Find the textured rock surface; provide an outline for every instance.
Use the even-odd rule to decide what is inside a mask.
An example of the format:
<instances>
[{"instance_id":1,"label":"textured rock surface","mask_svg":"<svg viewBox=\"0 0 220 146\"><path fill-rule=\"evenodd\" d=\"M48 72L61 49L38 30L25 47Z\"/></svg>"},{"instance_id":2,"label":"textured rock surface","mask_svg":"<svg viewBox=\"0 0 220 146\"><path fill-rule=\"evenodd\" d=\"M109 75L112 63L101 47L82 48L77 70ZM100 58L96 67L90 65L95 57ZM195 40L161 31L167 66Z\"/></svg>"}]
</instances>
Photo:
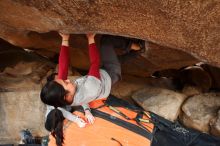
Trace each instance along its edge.
<instances>
[{"instance_id":1,"label":"textured rock surface","mask_svg":"<svg viewBox=\"0 0 220 146\"><path fill-rule=\"evenodd\" d=\"M175 91L159 88L150 88L148 87L138 91L132 95L132 98L142 107L147 111L151 111L167 119L172 121L176 120L180 112L181 106L186 97L186 96L180 93L174 92Z\"/></svg>"},{"instance_id":2,"label":"textured rock surface","mask_svg":"<svg viewBox=\"0 0 220 146\"><path fill-rule=\"evenodd\" d=\"M148 76L157 70L161 70L170 68L174 68L178 69L184 66L192 65L198 62L195 58L188 54L182 51L160 46L149 42L147 46L147 51L140 55L134 53L126 56L121 57L122 69L123 73L132 75L141 76ZM24 48L28 48L35 51L39 54L54 59L59 51L60 45L60 38L56 32L53 32L41 34L34 32L27 32L17 33L15 29L14 31L7 31L7 40L11 40L9 42ZM76 68L86 70L89 68L89 63L87 47L87 41L84 35L71 35L70 43L71 65ZM100 35L97 35L96 40L98 47L99 45ZM174 54L170 57L169 54Z\"/></svg>"},{"instance_id":3,"label":"textured rock surface","mask_svg":"<svg viewBox=\"0 0 220 146\"><path fill-rule=\"evenodd\" d=\"M34 136L41 136L45 135L44 125L45 117L44 119L45 111L45 105L41 101L39 97L41 87L41 83L42 79L47 73L50 69L56 66L38 55L16 48L12 48L6 45L1 45L0 50L1 69L0 78L0 120L1 118L0 127L0 143L17 143L20 139L19 131L23 129L28 129L32 132Z\"/></svg>"},{"instance_id":4,"label":"textured rock surface","mask_svg":"<svg viewBox=\"0 0 220 146\"><path fill-rule=\"evenodd\" d=\"M45 75L46 75L47 71L49 71L49 66L41 62L34 62L28 63L24 62L20 62L12 68L11 67L7 67L1 74L0 72L0 90L3 91L17 91L36 90L40 90L41 86L40 87L40 82ZM35 69L38 68L38 70Z\"/></svg>"},{"instance_id":5,"label":"textured rock surface","mask_svg":"<svg viewBox=\"0 0 220 146\"><path fill-rule=\"evenodd\" d=\"M132 36L150 41L160 45L183 50L197 57L203 61L207 61L214 65L220 65L220 59L219 61L220 51L219 35L220 31L220 4L218 0L208 1L202 1L190 0L186 2L181 0L147 1L138 0L136 1L127 1L123 0L115 1L92 1L84 0L80 1L76 0L57 0L53 1L35 0L0 0L0 25L1 27L0 36L10 42L10 39L7 39L4 28L9 26L13 29L19 32L26 31L47 32L53 30L74 33L84 33L90 31L104 33L115 34L127 36Z\"/></svg>"},{"instance_id":6,"label":"textured rock surface","mask_svg":"<svg viewBox=\"0 0 220 146\"><path fill-rule=\"evenodd\" d=\"M211 127L211 132L210 130L211 134L212 134L216 136L219 136L220 138L220 110L219 110L217 115L215 119L212 120L210 125Z\"/></svg>"},{"instance_id":7,"label":"textured rock surface","mask_svg":"<svg viewBox=\"0 0 220 146\"><path fill-rule=\"evenodd\" d=\"M205 93L207 94L196 95L190 98L188 98L182 107L183 113L181 117L181 121L187 126L198 130L203 132L207 132L207 134L210 130L210 121L214 119L217 115L220 105L220 94L218 93Z\"/></svg>"},{"instance_id":8,"label":"textured rock surface","mask_svg":"<svg viewBox=\"0 0 220 146\"><path fill-rule=\"evenodd\" d=\"M140 78L129 76L123 76L123 80L120 81L112 87L111 91L111 95L112 94L120 98L131 97L132 93L145 87L149 85L145 84L149 82L149 80L145 78Z\"/></svg>"},{"instance_id":9,"label":"textured rock surface","mask_svg":"<svg viewBox=\"0 0 220 146\"><path fill-rule=\"evenodd\" d=\"M111 94L112 94L120 98L131 100L130 99L133 93L139 90L149 87L158 87L172 90L174 87L171 80L164 78L157 78L157 79L149 77L150 78L136 77L128 75L124 75L123 78L123 79L113 86L111 90Z\"/></svg>"},{"instance_id":10,"label":"textured rock surface","mask_svg":"<svg viewBox=\"0 0 220 146\"><path fill-rule=\"evenodd\" d=\"M42 55L54 58L59 51L60 39L58 35L55 31L60 31L78 34L90 32L104 33L118 35L140 38L151 42L147 45L146 52L140 56L133 56L129 57L130 61L126 61L122 62L123 73L139 76L146 76L151 75L154 71L172 68L178 69L184 66L195 64L197 61L194 57L211 64L220 66L220 6L219 0L207 1L202 1L190 0L186 1L176 0L162 0L146 1L138 0L134 1L130 0L105 1L105 0L92 1L88 0L55 0L51 1L39 0L0 0L0 37L14 45L32 49ZM5 105L0 105L0 109L11 111L0 115L3 120L1 124L6 125L8 120L11 125L14 118L20 120L15 114L17 107L22 107L21 114L24 108L36 112L35 110L25 106L30 103L39 107L38 111L43 109L38 101L32 103L32 99L36 98L39 87L39 76L34 76L24 79L23 76L30 75L32 68L26 68L24 73L23 69L16 81L14 72L17 71L15 64L23 59L26 61L33 61L33 56L25 57L24 51L19 50L15 51L3 46L1 42L0 68L2 72L8 66L4 73L7 77L2 76L1 85L2 90L8 90L10 86L5 83L4 79L10 81L11 89L16 92L4 92L0 93L0 103ZM72 35L71 42L71 65L80 69L88 69L89 65L88 61L87 44L85 37L82 35ZM168 108L163 111L154 110L159 112L157 113L171 111L171 115L165 117L174 120L179 112L179 107L185 97L172 98L176 93L165 91L164 95L168 95L173 100L168 100L162 96L158 97L157 105ZM139 85L135 85L137 81L128 83L129 91L122 86L127 84L123 84L117 93L122 96L127 96L137 89L147 86L142 81ZM0 130L0 134L7 134L11 127L7 124L6 129ZM28 120L28 118L18 124L19 129L28 127L21 126L20 124L26 125ZM26 93L19 90L19 92L14 90L22 89L26 90L31 88L37 89ZM219 129L215 121L212 132ZM155 89L154 93L150 90L148 92L156 95L161 92ZM18 101L17 105L12 107L12 101ZM169 106L164 106L166 101L170 101ZM218 79L219 75L217 72L213 77ZM5 116L12 112L12 116L5 118ZM14 86L25 84L30 86ZM13 58L10 62L5 60ZM217 79L215 85L219 86ZM205 112L199 116L204 117ZM42 117L41 113L35 113ZM24 105L22 101L28 102ZM20 98L15 100L15 96ZM9 135L16 139L14 135ZM1 55L4 51L8 52ZM176 109L169 109L171 107ZM8 103L9 106L5 107ZM0 137L6 138L0 135Z\"/></svg>"},{"instance_id":11,"label":"textured rock surface","mask_svg":"<svg viewBox=\"0 0 220 146\"><path fill-rule=\"evenodd\" d=\"M42 136L47 133L44 129L45 113L46 109L44 103L43 105L39 97L40 90L28 90L30 91L5 92L1 92L0 95L0 120L1 118L0 127L0 143L16 143L20 140L20 136L19 134L20 130L24 129L28 129L32 132L34 136Z\"/></svg>"},{"instance_id":12,"label":"textured rock surface","mask_svg":"<svg viewBox=\"0 0 220 146\"><path fill-rule=\"evenodd\" d=\"M49 70L55 67L55 65L42 57L34 53L28 52L18 48L10 48L10 46L4 45L0 47L1 68L0 77L0 90L3 91L18 91L35 90L39 90L40 88L40 83L42 79L47 73Z\"/></svg>"},{"instance_id":13,"label":"textured rock surface","mask_svg":"<svg viewBox=\"0 0 220 146\"><path fill-rule=\"evenodd\" d=\"M49 65L50 66L54 67L54 64L50 62L49 64L48 60L43 57L41 57L35 53L34 53L29 50L25 51L24 49L11 45L8 43L0 39L0 62L1 60L0 69L1 73L6 67L10 67L12 68L17 64L20 62L34 62L32 61L38 62L45 63Z\"/></svg>"},{"instance_id":14,"label":"textured rock surface","mask_svg":"<svg viewBox=\"0 0 220 146\"><path fill-rule=\"evenodd\" d=\"M178 69L185 66L189 66L198 62L198 60L196 59L191 55L187 53L182 50L172 49L168 47L161 46L154 43L148 42L146 46L147 51L143 53L142 56L146 58L148 60L160 70L169 69Z\"/></svg>"},{"instance_id":15,"label":"textured rock surface","mask_svg":"<svg viewBox=\"0 0 220 146\"><path fill-rule=\"evenodd\" d=\"M194 86L187 85L183 87L182 92L182 93L188 97L200 94L202 94L202 92L201 88Z\"/></svg>"}]
</instances>

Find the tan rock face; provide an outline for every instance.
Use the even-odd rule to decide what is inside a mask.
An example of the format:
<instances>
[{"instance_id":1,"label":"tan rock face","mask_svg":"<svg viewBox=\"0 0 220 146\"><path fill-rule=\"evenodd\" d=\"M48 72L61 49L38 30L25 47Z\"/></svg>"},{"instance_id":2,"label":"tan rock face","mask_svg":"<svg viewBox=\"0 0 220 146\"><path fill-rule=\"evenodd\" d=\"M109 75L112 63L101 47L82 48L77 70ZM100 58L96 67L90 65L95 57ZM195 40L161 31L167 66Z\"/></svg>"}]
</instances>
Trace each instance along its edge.
<instances>
[{"instance_id":1,"label":"tan rock face","mask_svg":"<svg viewBox=\"0 0 220 146\"><path fill-rule=\"evenodd\" d=\"M167 119L172 121L176 120L180 112L181 106L181 105L186 97L186 96L180 93L174 92L175 91L154 87L156 88L145 88L142 90L138 91L132 95L132 98L142 107L147 111L151 111Z\"/></svg>"},{"instance_id":2,"label":"tan rock face","mask_svg":"<svg viewBox=\"0 0 220 146\"><path fill-rule=\"evenodd\" d=\"M145 88L152 87L158 87L166 89L174 90L175 88L175 87L170 79L166 78L156 78L148 77L150 78L137 77L128 75L124 75L122 78L122 80L117 83L113 86L111 90L111 94L112 94L120 98L124 98L128 97L130 98L134 92L141 90Z\"/></svg>"},{"instance_id":3,"label":"tan rock face","mask_svg":"<svg viewBox=\"0 0 220 146\"><path fill-rule=\"evenodd\" d=\"M40 83L42 79L46 74L49 68L49 66L41 62L33 62L29 63L25 62L20 62L12 68L11 67L7 67L1 74L0 72L0 89L3 91L17 91L36 90L38 89L38 91L41 87ZM38 68L38 70L35 69Z\"/></svg>"},{"instance_id":4,"label":"tan rock face","mask_svg":"<svg viewBox=\"0 0 220 146\"><path fill-rule=\"evenodd\" d=\"M0 143L17 143L20 139L19 132L23 129L28 129L32 132L34 136L43 136L47 133L44 127L45 115L45 105L41 102L40 98L41 82L46 75L48 71L55 67L55 65L47 60L33 53L24 51L24 50L12 47L6 44L7 45L1 45L0 50L0 57L1 63L0 70L1 68L0 77L0 120L1 118L0 127Z\"/></svg>"},{"instance_id":5,"label":"tan rock face","mask_svg":"<svg viewBox=\"0 0 220 146\"><path fill-rule=\"evenodd\" d=\"M149 77L150 78L137 77L128 75L124 75L122 80L120 81L112 87L111 92L111 94L117 97L121 98L130 102L130 103L134 103L134 99L133 101L132 98L131 98L134 93L145 88L154 87L158 87L167 89L171 89L171 90L175 88L171 80L170 80L166 78L157 78L157 79Z\"/></svg>"},{"instance_id":6,"label":"tan rock face","mask_svg":"<svg viewBox=\"0 0 220 146\"><path fill-rule=\"evenodd\" d=\"M86 1L70 0L52 1L34 0L30 1L24 0L18 0L14 1L10 0L1 0L0 5L0 25L1 27L0 36L11 42L15 42L6 37L5 27L9 26L18 32L26 31L47 32L53 30L74 33L85 33L89 31L104 33L115 34L127 36L132 36L150 41L163 46L167 46L173 48L180 49L193 55L203 61L207 61L214 65L220 65L220 59L219 61L220 52L219 35L220 31L219 27L220 23L220 5L217 0L211 1L197 1L191 0L187 2L179 0L149 1L144 2L140 0L134 1L126 1L122 0L116 1Z\"/></svg>"},{"instance_id":7,"label":"tan rock face","mask_svg":"<svg viewBox=\"0 0 220 146\"><path fill-rule=\"evenodd\" d=\"M172 69L170 68L177 69L178 69L185 66L189 66L198 62L198 60L190 54L183 51L182 50L172 49L168 47L162 46L159 45L154 43L148 42L146 45L146 53L145 51L142 55L154 65L160 69L158 70Z\"/></svg>"},{"instance_id":8,"label":"tan rock face","mask_svg":"<svg viewBox=\"0 0 220 146\"><path fill-rule=\"evenodd\" d=\"M220 138L220 110L219 110L217 115L216 118L212 120L210 124L211 128L211 132L210 130L211 134L212 134L216 136L219 136Z\"/></svg>"},{"instance_id":9,"label":"tan rock face","mask_svg":"<svg viewBox=\"0 0 220 146\"><path fill-rule=\"evenodd\" d=\"M150 81L149 80L145 78L140 78L129 76L123 76L123 80L120 81L113 86L111 90L111 94L112 94L120 98L131 97L132 93L145 87L149 85L145 84Z\"/></svg>"},{"instance_id":10,"label":"tan rock face","mask_svg":"<svg viewBox=\"0 0 220 146\"><path fill-rule=\"evenodd\" d=\"M20 139L20 135L19 134L20 130L25 129L30 129L34 136L42 136L46 134L46 131L44 127L45 115L46 110L45 106L41 101L39 97L40 90L28 90L30 91L5 92L1 92L0 95L0 120L1 118L0 127L0 142L3 143L18 143Z\"/></svg>"},{"instance_id":11,"label":"tan rock face","mask_svg":"<svg viewBox=\"0 0 220 146\"><path fill-rule=\"evenodd\" d=\"M182 51L160 46L157 45L150 42L148 42L147 51L146 49L145 53L134 55L136 53L120 57L122 68L123 73L138 76L145 77L150 75L156 71L170 68L174 68L178 69L184 66L192 65L198 62L198 60L186 53ZM43 56L47 56L49 58L54 58L59 51L61 42L60 38L56 32L52 32L43 34L32 32L21 32L19 33L14 30L13 33L9 31L5 35L8 41L16 45L33 50L39 54ZM71 65L76 68L86 70L88 70L89 66L89 62L87 45L87 41L85 35L71 35L70 42L70 51ZM99 46L99 42L101 35L97 35L96 40L98 46ZM121 48L116 48L116 51L120 49ZM167 55L169 54L174 54L171 56ZM7 30L4 31L7 32Z\"/></svg>"},{"instance_id":12,"label":"tan rock face","mask_svg":"<svg viewBox=\"0 0 220 146\"><path fill-rule=\"evenodd\" d=\"M220 106L220 94L218 93L205 93L207 94L196 95L190 98L188 98L182 107L183 113L181 117L181 121L187 126L198 130L200 131L207 132L207 134L210 130L210 123L216 116Z\"/></svg>"},{"instance_id":13,"label":"tan rock face","mask_svg":"<svg viewBox=\"0 0 220 146\"><path fill-rule=\"evenodd\" d=\"M34 60L32 57L32 61L27 61L21 60L13 65L12 67L6 67L0 74L0 90L3 91L18 91L35 90L39 90L41 87L41 81L46 75L48 71L54 67L56 66L52 64L53 63L38 61L40 60ZM8 58L8 62L5 62L6 64L12 62L13 58ZM26 55L26 58L30 54L24 51L22 53L27 54ZM18 52L17 52L17 55L22 54ZM3 56L5 54L1 54L0 57L1 55Z\"/></svg>"},{"instance_id":14,"label":"tan rock face","mask_svg":"<svg viewBox=\"0 0 220 146\"><path fill-rule=\"evenodd\" d=\"M202 94L202 92L201 88L194 86L187 85L183 87L182 92L182 93L188 97L200 94Z\"/></svg>"}]
</instances>

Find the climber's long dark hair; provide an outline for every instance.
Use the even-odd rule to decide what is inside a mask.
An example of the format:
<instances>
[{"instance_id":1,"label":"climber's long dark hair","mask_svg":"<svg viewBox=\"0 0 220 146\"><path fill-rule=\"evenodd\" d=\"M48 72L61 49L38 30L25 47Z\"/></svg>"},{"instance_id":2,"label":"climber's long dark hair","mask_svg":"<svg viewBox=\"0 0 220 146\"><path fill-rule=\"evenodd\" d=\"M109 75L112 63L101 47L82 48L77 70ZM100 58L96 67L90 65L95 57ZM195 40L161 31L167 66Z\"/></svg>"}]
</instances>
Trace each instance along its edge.
<instances>
[{"instance_id":1,"label":"climber's long dark hair","mask_svg":"<svg viewBox=\"0 0 220 146\"><path fill-rule=\"evenodd\" d=\"M55 73L51 74L51 75L47 77L47 82L43 87L41 91L40 95L42 102L48 105L50 105L56 107L62 107L66 105L68 105L68 104L64 99L65 96L68 92L64 89L62 85L61 85L55 81L54 82L55 75L58 73Z\"/></svg>"},{"instance_id":2,"label":"climber's long dark hair","mask_svg":"<svg viewBox=\"0 0 220 146\"><path fill-rule=\"evenodd\" d=\"M50 131L52 135L56 140L56 142L57 146L62 146L63 142L64 142L63 129L63 125L64 117L61 111L56 108L52 110L51 110L47 116L46 122L45 124L45 128L49 131Z\"/></svg>"},{"instance_id":3,"label":"climber's long dark hair","mask_svg":"<svg viewBox=\"0 0 220 146\"><path fill-rule=\"evenodd\" d=\"M63 131L63 123L64 117L61 111L57 109L57 107L61 107L69 104L64 100L64 96L68 93L67 92L63 87L63 86L56 82L54 79L57 74L58 73L54 73L47 77L47 82L43 87L41 91L40 95L42 102L48 105L54 106L56 108L49 112L49 113L46 120L45 127L48 131L50 131L53 136L56 140L56 142L57 146L62 146L64 140Z\"/></svg>"}]
</instances>

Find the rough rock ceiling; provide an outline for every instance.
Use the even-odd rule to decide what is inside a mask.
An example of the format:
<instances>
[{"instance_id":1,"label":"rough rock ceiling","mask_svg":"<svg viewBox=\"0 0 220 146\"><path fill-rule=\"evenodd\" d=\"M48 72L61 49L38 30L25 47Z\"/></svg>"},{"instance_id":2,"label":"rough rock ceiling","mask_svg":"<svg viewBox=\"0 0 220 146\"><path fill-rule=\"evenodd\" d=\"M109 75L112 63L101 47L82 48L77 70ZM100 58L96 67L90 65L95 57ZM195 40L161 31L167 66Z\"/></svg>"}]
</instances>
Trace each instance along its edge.
<instances>
[{"instance_id":1,"label":"rough rock ceiling","mask_svg":"<svg viewBox=\"0 0 220 146\"><path fill-rule=\"evenodd\" d=\"M0 37L16 45L16 41L7 36L15 30L22 33L29 31L43 32L56 31L60 31L74 33L85 33L90 31L95 32L112 34L135 37L151 41L162 46L166 46L172 48L180 49L191 54L201 60L215 65L220 66L220 1L218 0L207 1L201 0L189 0L185 1L179 0L145 0L147 1L139 0L112 0L110 1L104 0L24 0L0 0Z\"/></svg>"}]
</instances>

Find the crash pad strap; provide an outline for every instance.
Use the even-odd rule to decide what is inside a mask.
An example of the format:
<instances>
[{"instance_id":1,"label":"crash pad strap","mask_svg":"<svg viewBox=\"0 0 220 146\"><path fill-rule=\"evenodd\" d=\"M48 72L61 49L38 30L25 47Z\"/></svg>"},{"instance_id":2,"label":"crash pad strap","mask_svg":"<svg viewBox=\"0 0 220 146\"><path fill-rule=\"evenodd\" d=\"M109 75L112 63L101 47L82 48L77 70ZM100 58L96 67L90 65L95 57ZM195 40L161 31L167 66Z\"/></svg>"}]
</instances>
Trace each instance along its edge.
<instances>
[{"instance_id":1,"label":"crash pad strap","mask_svg":"<svg viewBox=\"0 0 220 146\"><path fill-rule=\"evenodd\" d=\"M104 119L113 123L124 128L136 133L150 140L152 139L152 133L151 133L148 131L138 126L131 123L125 121L116 117L103 112L96 109L91 109L94 116Z\"/></svg>"}]
</instances>

